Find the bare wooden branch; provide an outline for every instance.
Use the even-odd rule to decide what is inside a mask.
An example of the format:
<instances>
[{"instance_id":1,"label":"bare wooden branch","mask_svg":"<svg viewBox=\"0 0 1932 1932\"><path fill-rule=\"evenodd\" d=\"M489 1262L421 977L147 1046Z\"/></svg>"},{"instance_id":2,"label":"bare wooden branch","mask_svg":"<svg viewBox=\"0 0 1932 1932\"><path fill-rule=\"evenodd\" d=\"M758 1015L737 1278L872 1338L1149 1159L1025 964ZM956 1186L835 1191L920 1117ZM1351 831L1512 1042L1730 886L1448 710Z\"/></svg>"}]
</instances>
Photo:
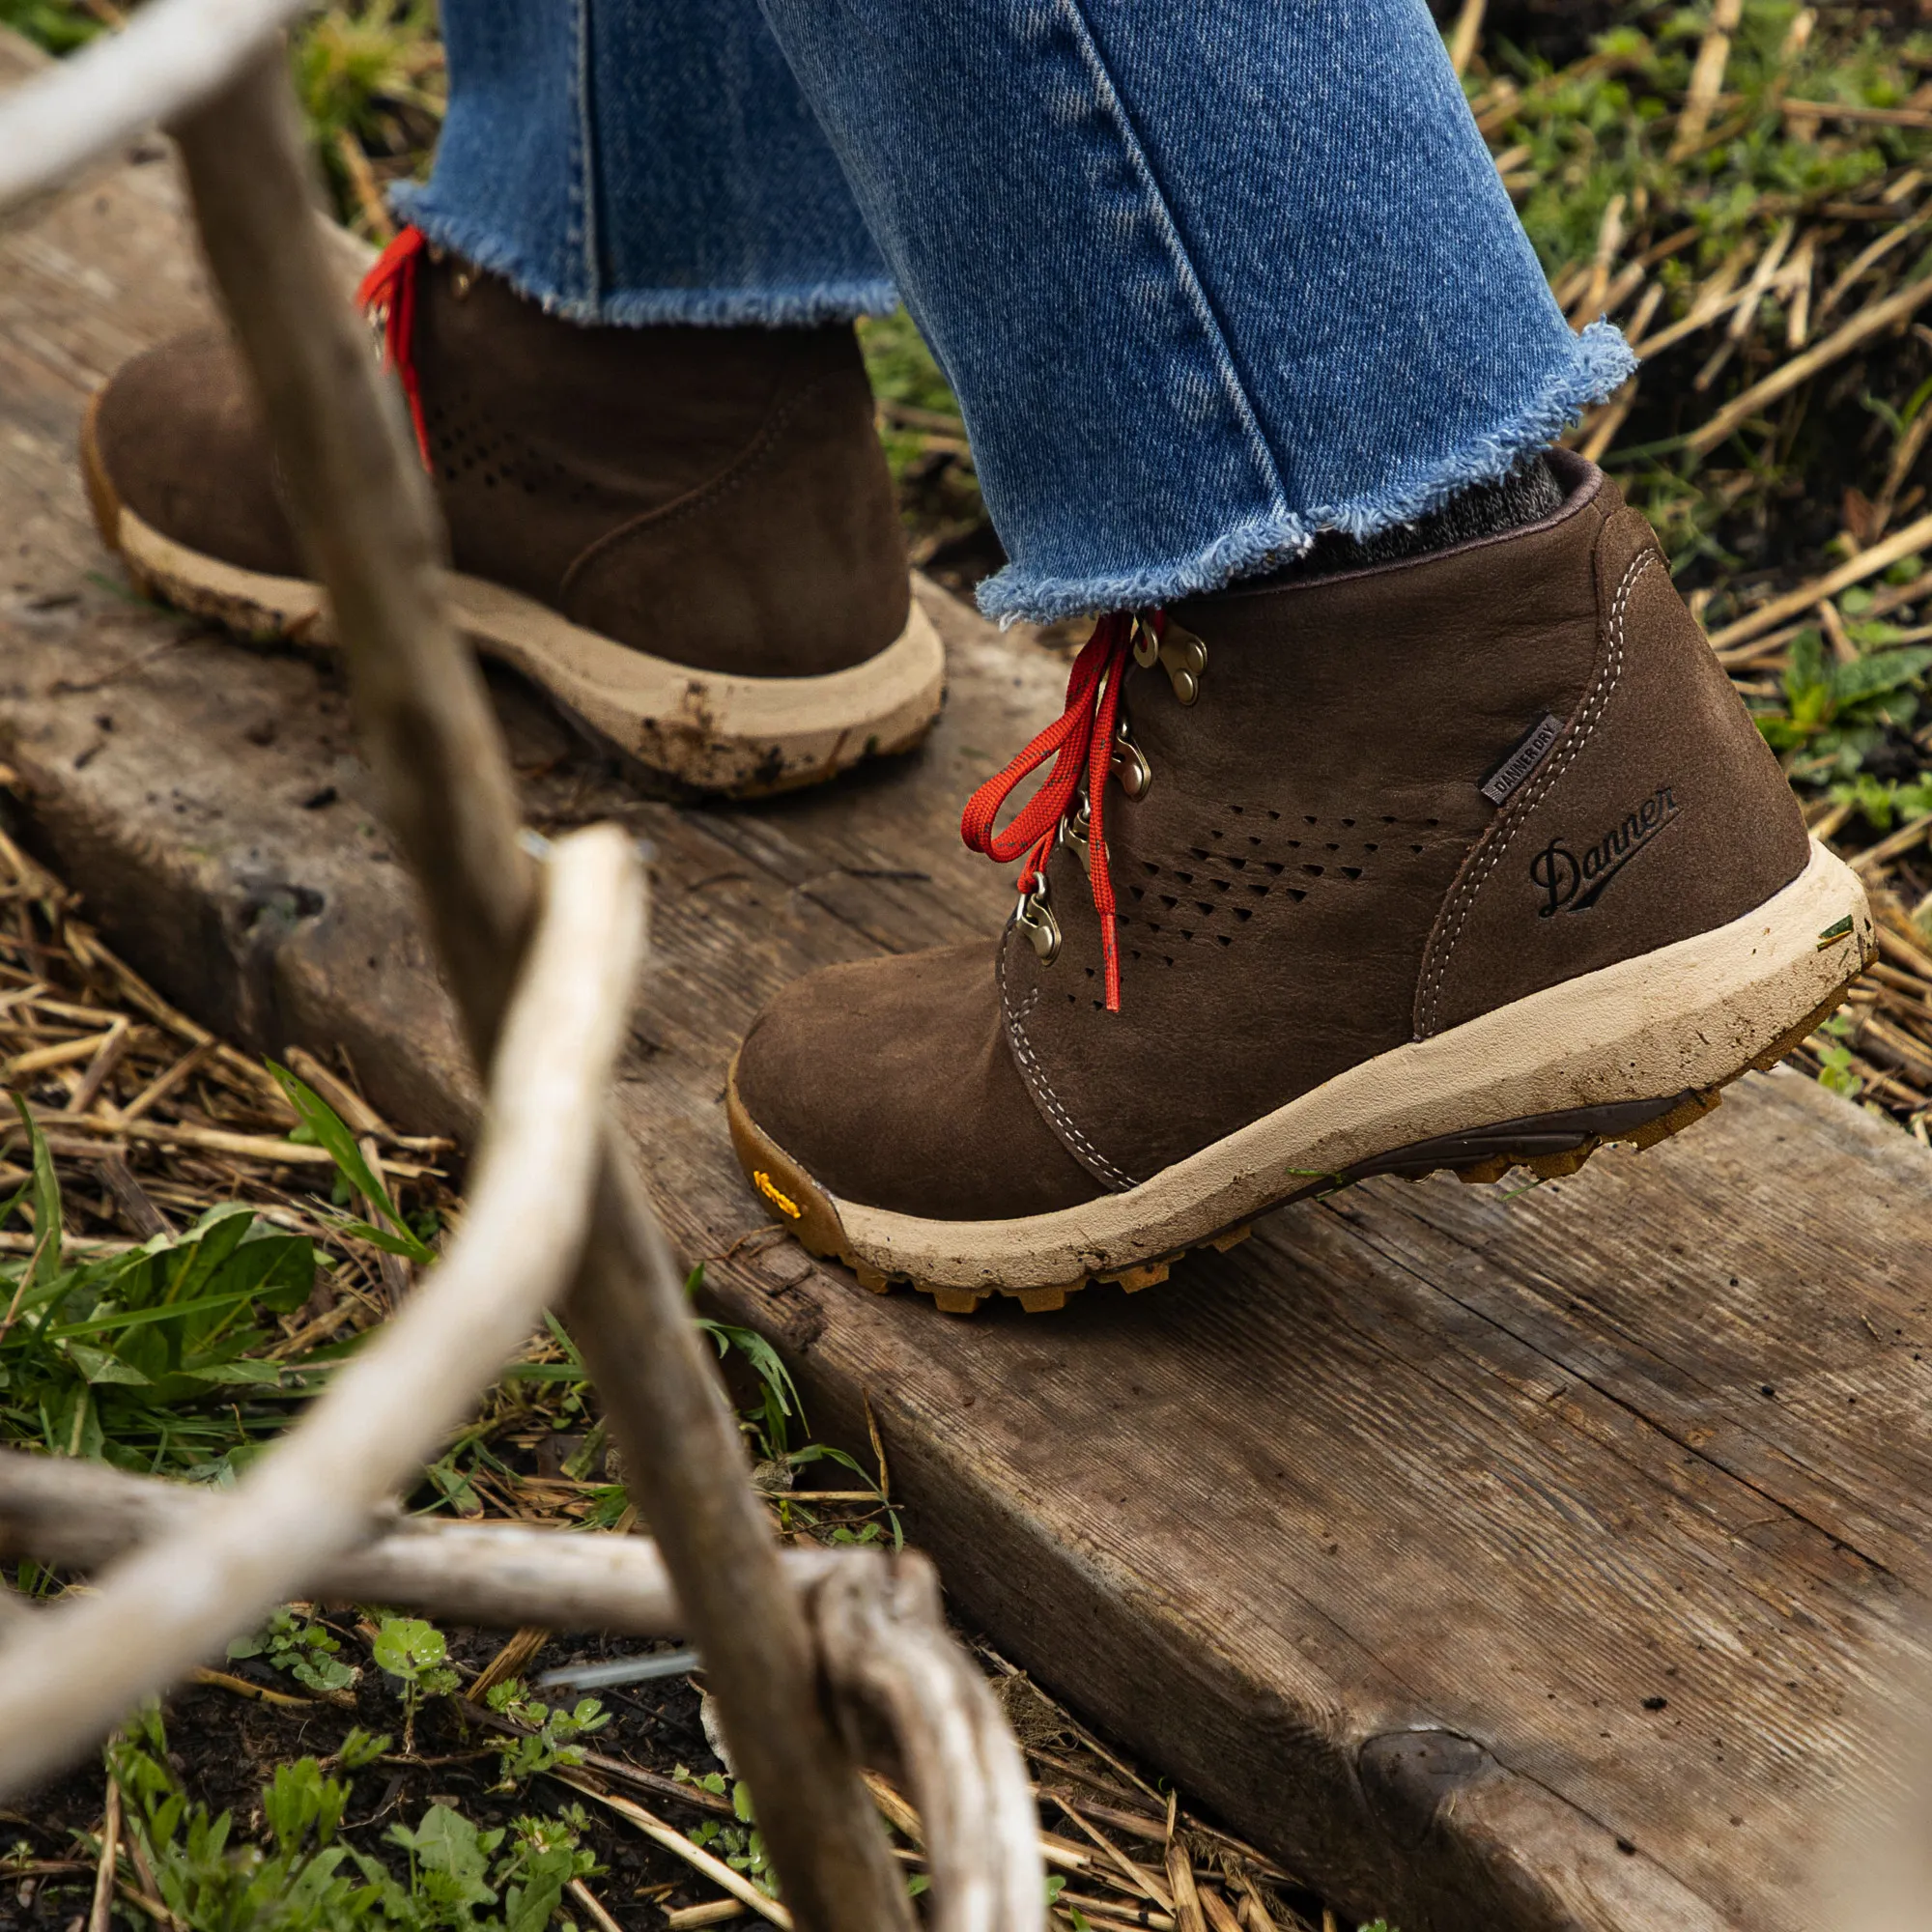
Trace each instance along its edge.
<instances>
[{"instance_id":1,"label":"bare wooden branch","mask_svg":"<svg viewBox=\"0 0 1932 1932\"><path fill-rule=\"evenodd\" d=\"M308 0L156 0L134 14L122 32L97 41L0 99L0 212L59 183L154 123L193 108L232 81L306 4Z\"/></svg>"},{"instance_id":2,"label":"bare wooden branch","mask_svg":"<svg viewBox=\"0 0 1932 1932\"><path fill-rule=\"evenodd\" d=\"M559 1779L616 1813L660 1846L685 1861L782 1932L792 1932L795 1921L787 1908L765 1895L732 1868L635 1801L607 1791L585 1778L564 1772Z\"/></svg>"},{"instance_id":3,"label":"bare wooden branch","mask_svg":"<svg viewBox=\"0 0 1932 1932\"><path fill-rule=\"evenodd\" d=\"M1738 648L1783 621L1865 580L1932 542L1932 514L1928 514L1818 579L1771 601L1712 634L1710 640L1722 662L1733 663L1747 655Z\"/></svg>"},{"instance_id":4,"label":"bare wooden branch","mask_svg":"<svg viewBox=\"0 0 1932 1932\"><path fill-rule=\"evenodd\" d=\"M486 1061L530 915L530 865L519 849L512 775L478 674L438 608L430 500L397 408L378 387L364 338L337 298L308 209L309 185L285 78L268 60L177 128L208 258L260 392L298 526L329 594L365 745L390 828L417 875L437 947L473 1050ZM680 1277L615 1136L609 1137L599 1179L591 1239L571 1296L571 1322L609 1411L639 1509L659 1537L790 1905L804 1932L909 1925L903 1890L850 1753L821 1708L810 1634L748 1477L742 1441L687 1310Z\"/></svg>"},{"instance_id":5,"label":"bare wooden branch","mask_svg":"<svg viewBox=\"0 0 1932 1932\"><path fill-rule=\"evenodd\" d=\"M935 1932L1032 1932L1044 1924L1044 1867L1032 1789L1023 1757L990 1687L946 1632L936 1575L923 1558L903 1553L888 1565L849 1566L828 1575L812 1596L822 1665L843 1715L868 1710L888 1728L903 1763L923 1827L932 1877Z\"/></svg>"},{"instance_id":6,"label":"bare wooden branch","mask_svg":"<svg viewBox=\"0 0 1932 1932\"><path fill-rule=\"evenodd\" d=\"M103 1823L95 1888L86 1932L110 1932L116 1868L120 1849L121 1795L119 1780L110 1774L106 1780Z\"/></svg>"},{"instance_id":7,"label":"bare wooden branch","mask_svg":"<svg viewBox=\"0 0 1932 1932\"><path fill-rule=\"evenodd\" d=\"M609 1084L629 1009L641 939L641 882L630 842L613 828L593 828L553 847L551 895L495 1063L491 1110L469 1210L443 1263L233 1491L213 1497L189 1528L111 1567L94 1593L63 1603L0 1648L0 1789L17 1789L108 1727L139 1697L163 1688L299 1588L303 1577L367 1539L374 1509L429 1459L563 1287L582 1246Z\"/></svg>"},{"instance_id":8,"label":"bare wooden branch","mask_svg":"<svg viewBox=\"0 0 1932 1932\"><path fill-rule=\"evenodd\" d=\"M206 251L270 425L295 524L315 573L327 584L337 633L350 665L356 716L384 815L412 861L440 959L454 991L479 1064L486 1064L532 916L535 864L519 842L520 820L509 763L479 675L442 611L438 577L443 547L428 484L402 418L399 392L376 380L367 333L342 300L311 213L311 181L279 59L269 59L177 131Z\"/></svg>"},{"instance_id":9,"label":"bare wooden branch","mask_svg":"<svg viewBox=\"0 0 1932 1932\"><path fill-rule=\"evenodd\" d=\"M1817 345L1789 360L1733 399L1686 439L1686 446L1698 454L1709 453L1736 428L1769 404L1890 327L1903 321L1932 297L1932 273L1912 282L1865 309Z\"/></svg>"},{"instance_id":10,"label":"bare wooden branch","mask_svg":"<svg viewBox=\"0 0 1932 1932\"><path fill-rule=\"evenodd\" d=\"M375 1514L373 1534L361 1546L311 1565L291 1587L293 1594L333 1600L392 1604L484 1627L512 1628L538 1622L554 1631L594 1630L637 1637L681 1636L687 1627L667 1569L654 1542L642 1536L594 1536L514 1523L464 1522L403 1517L384 1507ZM154 1539L196 1530L216 1493L195 1486L128 1475L96 1463L0 1451L0 1554L78 1569L97 1568ZM845 1566L870 1564L871 1553L806 1544L782 1552L787 1575L807 1590Z\"/></svg>"},{"instance_id":11,"label":"bare wooden branch","mask_svg":"<svg viewBox=\"0 0 1932 1932\"><path fill-rule=\"evenodd\" d=\"M1695 152L1704 136L1720 89L1732 43L1732 37L1742 17L1742 0L1716 0L1709 28L1700 45L1684 106L1680 113L1668 158L1679 161Z\"/></svg>"},{"instance_id":12,"label":"bare wooden branch","mask_svg":"<svg viewBox=\"0 0 1932 1932\"><path fill-rule=\"evenodd\" d=\"M784 1552L787 1574L810 1594L823 1675L849 1722L867 1714L906 1771L933 1879L936 1932L1034 1932L1044 1920L1044 1868L1026 1767L991 1690L946 1631L935 1575L923 1559L806 1546ZM412 1518L380 1522L367 1542L290 1580L290 1594L386 1602L480 1624L505 1625L538 1619L552 1629L594 1628L640 1636L676 1634L683 1628L669 1575L646 1538L583 1536L519 1525L452 1523ZM69 1461L17 1454L0 1456L0 1552L78 1567L111 1560L135 1544L166 1537L178 1548L221 1506L207 1491Z\"/></svg>"}]
</instances>

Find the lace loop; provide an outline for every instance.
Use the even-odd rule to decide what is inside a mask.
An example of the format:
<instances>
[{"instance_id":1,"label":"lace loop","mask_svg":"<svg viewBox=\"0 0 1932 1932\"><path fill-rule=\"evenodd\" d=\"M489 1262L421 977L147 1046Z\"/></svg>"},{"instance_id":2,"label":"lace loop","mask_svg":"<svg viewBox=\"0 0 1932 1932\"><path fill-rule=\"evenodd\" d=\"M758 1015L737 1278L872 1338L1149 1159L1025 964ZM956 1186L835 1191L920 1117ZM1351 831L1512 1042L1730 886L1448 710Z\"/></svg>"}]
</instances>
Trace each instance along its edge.
<instances>
[{"instance_id":1,"label":"lace loop","mask_svg":"<svg viewBox=\"0 0 1932 1932\"><path fill-rule=\"evenodd\" d=\"M428 244L421 230L407 225L389 242L357 287L356 300L382 331L384 367L395 369L409 407L421 459L426 469L433 469L419 385L412 355L416 290L415 280L419 260Z\"/></svg>"},{"instance_id":2,"label":"lace loop","mask_svg":"<svg viewBox=\"0 0 1932 1932\"><path fill-rule=\"evenodd\" d=\"M1157 639L1164 624L1163 614L1123 611L1103 614L1071 668L1064 712L993 778L977 789L962 813L961 836L966 845L1000 863L1025 859L1016 885L1024 896L1040 878L1064 824L1073 815L1085 785L1090 886L1101 931L1106 1010L1120 1011L1120 976L1115 901L1105 838L1105 791L1120 716L1122 683L1142 627ZM1051 757L1052 771L1005 831L996 829L997 814L1016 786Z\"/></svg>"}]
</instances>

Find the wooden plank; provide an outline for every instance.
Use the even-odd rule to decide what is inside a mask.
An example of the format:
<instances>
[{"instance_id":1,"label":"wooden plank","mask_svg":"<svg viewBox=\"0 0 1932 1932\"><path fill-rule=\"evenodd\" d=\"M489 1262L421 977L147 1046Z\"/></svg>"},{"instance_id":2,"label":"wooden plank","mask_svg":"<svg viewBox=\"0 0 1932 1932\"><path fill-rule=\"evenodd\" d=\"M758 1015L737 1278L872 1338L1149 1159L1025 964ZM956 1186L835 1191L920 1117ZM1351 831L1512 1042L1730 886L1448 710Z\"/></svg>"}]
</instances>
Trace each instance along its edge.
<instances>
[{"instance_id":1,"label":"wooden plank","mask_svg":"<svg viewBox=\"0 0 1932 1932\"><path fill-rule=\"evenodd\" d=\"M616 816L652 843L654 951L619 1103L673 1237L724 1310L771 1333L799 1372L816 1430L864 1451L863 1397L877 1413L916 1538L938 1558L959 1608L1055 1690L1346 1905L1424 1928L1799 1927L1833 1808L1885 1783L1871 1715L1920 1657L1932 1455L1927 1160L1917 1145L1791 1074L1747 1080L1710 1122L1648 1154L1605 1153L1576 1178L1533 1188L1382 1181L1272 1218L1246 1248L1182 1265L1167 1288L1131 1298L1094 1290L1051 1319L1001 1308L958 1323L913 1295L872 1297L766 1226L728 1155L719 1099L728 1051L764 999L810 965L986 931L1010 906L1007 881L959 846L958 804L1057 704L1065 661L923 589L951 653L952 700L926 752L833 790L724 812L643 797L513 680L497 689L537 823ZM326 665L254 652L127 599L88 529L71 451L85 393L124 354L203 313L168 168L144 160L113 167L0 235L0 735L23 826L84 892L117 943L185 1007L262 1049L345 1040L380 1106L416 1127L463 1125L473 1091L351 747L345 701Z\"/></svg>"}]
</instances>

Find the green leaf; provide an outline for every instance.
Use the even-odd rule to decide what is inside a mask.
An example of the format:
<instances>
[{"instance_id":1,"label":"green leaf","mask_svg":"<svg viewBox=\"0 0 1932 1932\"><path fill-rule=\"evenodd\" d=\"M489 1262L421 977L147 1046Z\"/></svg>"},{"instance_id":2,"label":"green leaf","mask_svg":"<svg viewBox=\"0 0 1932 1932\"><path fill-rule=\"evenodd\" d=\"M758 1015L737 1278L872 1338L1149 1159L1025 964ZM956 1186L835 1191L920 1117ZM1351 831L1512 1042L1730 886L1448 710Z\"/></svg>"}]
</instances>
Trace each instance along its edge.
<instances>
[{"instance_id":1,"label":"green leaf","mask_svg":"<svg viewBox=\"0 0 1932 1932\"><path fill-rule=\"evenodd\" d=\"M368 1165L352 1132L321 1096L281 1065L270 1061L266 1064L315 1141L328 1152L344 1178L355 1191L376 1204L396 1228L405 1245L394 1250L426 1266L434 1262L434 1254L407 1227L380 1179Z\"/></svg>"},{"instance_id":2,"label":"green leaf","mask_svg":"<svg viewBox=\"0 0 1932 1932\"><path fill-rule=\"evenodd\" d=\"M355 1219L342 1219L331 1224L341 1233L390 1253L419 1262L429 1252L412 1232L397 1233L380 1228L368 1222Z\"/></svg>"},{"instance_id":3,"label":"green leaf","mask_svg":"<svg viewBox=\"0 0 1932 1932\"><path fill-rule=\"evenodd\" d=\"M179 1304L163 1304L120 1312L64 1325L48 1330L48 1339L63 1340L76 1336L116 1332L150 1324L175 1321L190 1315L230 1309L251 1299L249 1291L243 1290L211 1294Z\"/></svg>"},{"instance_id":4,"label":"green leaf","mask_svg":"<svg viewBox=\"0 0 1932 1932\"><path fill-rule=\"evenodd\" d=\"M386 1734L371 1735L355 1725L345 1737L338 1750L338 1757L344 1768L353 1771L375 1761L389 1748L391 1738Z\"/></svg>"},{"instance_id":5,"label":"green leaf","mask_svg":"<svg viewBox=\"0 0 1932 1932\"><path fill-rule=\"evenodd\" d=\"M216 1278L222 1290L244 1290L261 1305L276 1315L290 1315L306 1302L314 1291L316 1264L314 1245L309 1236L279 1232L258 1221L231 1252Z\"/></svg>"},{"instance_id":6,"label":"green leaf","mask_svg":"<svg viewBox=\"0 0 1932 1932\"><path fill-rule=\"evenodd\" d=\"M30 1287L40 1287L55 1280L62 1268L62 1206L58 1179L46 1142L25 1098L16 1093L11 1096L25 1128L31 1148L32 1196L37 1243L28 1279Z\"/></svg>"},{"instance_id":7,"label":"green leaf","mask_svg":"<svg viewBox=\"0 0 1932 1932\"><path fill-rule=\"evenodd\" d=\"M239 1358L197 1367L191 1372L206 1382L213 1384L251 1385L278 1385L283 1372L278 1363L251 1358Z\"/></svg>"},{"instance_id":8,"label":"green leaf","mask_svg":"<svg viewBox=\"0 0 1932 1932\"><path fill-rule=\"evenodd\" d=\"M813 1442L786 1455L784 1462L794 1468L828 1460L849 1471L877 1492L876 1481L851 1454L835 1446ZM804 1492L799 1499L810 1502L811 1492Z\"/></svg>"},{"instance_id":9,"label":"green leaf","mask_svg":"<svg viewBox=\"0 0 1932 1932\"><path fill-rule=\"evenodd\" d=\"M69 1341L64 1348L89 1383L99 1384L116 1383L140 1386L152 1386L150 1378L107 1351Z\"/></svg>"},{"instance_id":10,"label":"green leaf","mask_svg":"<svg viewBox=\"0 0 1932 1932\"><path fill-rule=\"evenodd\" d=\"M247 1203L228 1202L207 1210L175 1250L180 1259L169 1282L164 1299L172 1304L189 1301L219 1272L253 1226L254 1210Z\"/></svg>"},{"instance_id":11,"label":"green leaf","mask_svg":"<svg viewBox=\"0 0 1932 1932\"><path fill-rule=\"evenodd\" d=\"M1830 663L1826 656L1821 634L1815 627L1808 626L1797 633L1792 641L1782 681L1788 701L1795 717L1806 699L1814 695L1822 701L1829 698L1832 687Z\"/></svg>"},{"instance_id":12,"label":"green leaf","mask_svg":"<svg viewBox=\"0 0 1932 1932\"><path fill-rule=\"evenodd\" d=\"M1878 652L1850 664L1834 666L1832 674L1833 695L1841 705L1861 701L1918 681L1932 662L1932 647L1920 646Z\"/></svg>"},{"instance_id":13,"label":"green leaf","mask_svg":"<svg viewBox=\"0 0 1932 1932\"><path fill-rule=\"evenodd\" d=\"M372 1647L372 1658L381 1669L411 1684L425 1671L444 1663L448 1650L442 1634L425 1620L388 1617L383 1620Z\"/></svg>"},{"instance_id":14,"label":"green leaf","mask_svg":"<svg viewBox=\"0 0 1932 1932\"><path fill-rule=\"evenodd\" d=\"M331 1692L350 1689L359 1681L360 1671L333 1657L321 1655L297 1657L290 1664L290 1673L297 1682L311 1690Z\"/></svg>"},{"instance_id":15,"label":"green leaf","mask_svg":"<svg viewBox=\"0 0 1932 1932\"><path fill-rule=\"evenodd\" d=\"M389 1840L408 1850L426 1873L441 1876L447 1883L431 1889L434 1896L459 1908L495 1903L497 1895L485 1882L488 1853L500 1840L501 1833L479 1833L475 1825L450 1806L439 1804L430 1806L413 1832L400 1825L391 1828Z\"/></svg>"},{"instance_id":16,"label":"green leaf","mask_svg":"<svg viewBox=\"0 0 1932 1932\"><path fill-rule=\"evenodd\" d=\"M569 1363L576 1371L579 1378L587 1379L587 1372L584 1368L581 1352L563 1325L552 1312L546 1310L544 1318L547 1328L553 1339L565 1354Z\"/></svg>"}]
</instances>

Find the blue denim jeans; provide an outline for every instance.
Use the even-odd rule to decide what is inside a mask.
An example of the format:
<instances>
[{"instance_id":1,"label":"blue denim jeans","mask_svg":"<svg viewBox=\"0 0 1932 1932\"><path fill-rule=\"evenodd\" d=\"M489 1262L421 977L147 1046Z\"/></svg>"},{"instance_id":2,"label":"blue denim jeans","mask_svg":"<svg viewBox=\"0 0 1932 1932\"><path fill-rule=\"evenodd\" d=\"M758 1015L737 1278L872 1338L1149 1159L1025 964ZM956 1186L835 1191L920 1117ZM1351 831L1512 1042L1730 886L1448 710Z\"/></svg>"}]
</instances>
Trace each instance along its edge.
<instances>
[{"instance_id":1,"label":"blue denim jeans","mask_svg":"<svg viewBox=\"0 0 1932 1932\"><path fill-rule=\"evenodd\" d=\"M1575 334L1556 309L1421 0L443 0L453 96L433 179L398 200L422 230L562 313L597 322L789 325L883 311L902 297L959 397L987 507L1010 560L980 592L990 615L1039 619L1168 602L1288 561L1324 528L1364 536L1425 513L1469 483L1498 476L1625 380L1634 362L1607 323Z\"/></svg>"}]
</instances>

